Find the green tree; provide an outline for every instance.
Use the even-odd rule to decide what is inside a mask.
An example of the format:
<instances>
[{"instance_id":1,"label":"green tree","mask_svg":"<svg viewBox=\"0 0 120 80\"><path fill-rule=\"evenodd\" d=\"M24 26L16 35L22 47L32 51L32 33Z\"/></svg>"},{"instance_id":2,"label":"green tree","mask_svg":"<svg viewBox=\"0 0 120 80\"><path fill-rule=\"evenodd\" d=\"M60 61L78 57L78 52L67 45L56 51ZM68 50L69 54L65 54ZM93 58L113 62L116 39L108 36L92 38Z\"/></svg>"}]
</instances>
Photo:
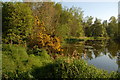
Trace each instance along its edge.
<instances>
[{"instance_id":1,"label":"green tree","mask_svg":"<svg viewBox=\"0 0 120 80\"><path fill-rule=\"evenodd\" d=\"M56 27L56 29L55 34L60 37L63 38L68 37L70 33L70 29L69 24L70 23L69 19L71 15L70 14L67 10L65 10L65 9L61 11L60 16L58 19L56 16L57 20L55 21L58 21Z\"/></svg>"},{"instance_id":2,"label":"green tree","mask_svg":"<svg viewBox=\"0 0 120 80\"><path fill-rule=\"evenodd\" d=\"M108 37L107 29L108 25L108 24L107 20L104 20L102 24L104 29L104 35L102 36L107 37Z\"/></svg>"},{"instance_id":3,"label":"green tree","mask_svg":"<svg viewBox=\"0 0 120 80\"><path fill-rule=\"evenodd\" d=\"M92 36L91 27L93 23L92 19L93 21L93 17L92 16L88 17L90 16L87 16L84 21L83 24L84 28L85 36L90 37Z\"/></svg>"},{"instance_id":4,"label":"green tree","mask_svg":"<svg viewBox=\"0 0 120 80\"><path fill-rule=\"evenodd\" d=\"M36 16L38 16L39 19L44 22L46 29L48 34L53 34L55 26L52 25L56 24L54 22L54 17L56 13L55 12L55 6L54 8L55 3L53 2L41 2L37 3L34 4L33 2L32 5L33 11ZM38 7L38 5L39 5L39 6Z\"/></svg>"},{"instance_id":5,"label":"green tree","mask_svg":"<svg viewBox=\"0 0 120 80\"><path fill-rule=\"evenodd\" d=\"M83 17L83 10L82 12L81 8L73 7L69 9L69 13L71 13L71 16L72 14L70 21L71 19L70 28L70 32L71 36L79 37L84 36L83 25L82 27Z\"/></svg>"},{"instance_id":6,"label":"green tree","mask_svg":"<svg viewBox=\"0 0 120 80\"><path fill-rule=\"evenodd\" d=\"M107 29L108 35L113 38L113 37L117 36L118 29L118 25L117 20L113 15L109 20L108 26Z\"/></svg>"},{"instance_id":7,"label":"green tree","mask_svg":"<svg viewBox=\"0 0 120 80\"><path fill-rule=\"evenodd\" d=\"M91 28L92 32L92 36L95 37L102 37L106 36L106 31L102 24L101 25L101 20L96 18L96 21L95 19L94 23Z\"/></svg>"},{"instance_id":8,"label":"green tree","mask_svg":"<svg viewBox=\"0 0 120 80\"><path fill-rule=\"evenodd\" d=\"M31 31L33 24L33 19L32 12L30 8L27 4L17 2L15 3L5 2L7 3L2 3L3 5L2 17L3 15L2 20L2 24L3 22L2 26L4 27L2 27L3 31L2 29L3 33L3 38L8 40L8 42L20 43L21 41L25 41L27 37L28 37L31 32Z\"/></svg>"}]
</instances>

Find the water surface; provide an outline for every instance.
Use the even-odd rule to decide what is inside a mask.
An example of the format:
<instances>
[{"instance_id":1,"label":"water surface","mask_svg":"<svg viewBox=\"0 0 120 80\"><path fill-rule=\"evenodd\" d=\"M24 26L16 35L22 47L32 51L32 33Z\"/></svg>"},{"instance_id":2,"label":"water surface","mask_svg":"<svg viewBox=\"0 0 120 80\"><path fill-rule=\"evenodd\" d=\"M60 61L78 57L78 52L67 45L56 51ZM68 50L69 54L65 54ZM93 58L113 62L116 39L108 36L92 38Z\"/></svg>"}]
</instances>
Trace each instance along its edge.
<instances>
[{"instance_id":1,"label":"water surface","mask_svg":"<svg viewBox=\"0 0 120 80\"><path fill-rule=\"evenodd\" d=\"M113 41L102 41L104 40L98 41L89 40L87 41L83 41L75 43L68 43L64 45L63 44L64 51L63 53L68 56L74 56L74 54L78 54L76 55L80 57L78 58L81 58L87 61L89 65L90 64L91 64L97 67L98 68L105 70L107 70L109 72L113 71L117 71L120 72L120 53L119 55L120 51L120 43L117 43Z\"/></svg>"}]
</instances>

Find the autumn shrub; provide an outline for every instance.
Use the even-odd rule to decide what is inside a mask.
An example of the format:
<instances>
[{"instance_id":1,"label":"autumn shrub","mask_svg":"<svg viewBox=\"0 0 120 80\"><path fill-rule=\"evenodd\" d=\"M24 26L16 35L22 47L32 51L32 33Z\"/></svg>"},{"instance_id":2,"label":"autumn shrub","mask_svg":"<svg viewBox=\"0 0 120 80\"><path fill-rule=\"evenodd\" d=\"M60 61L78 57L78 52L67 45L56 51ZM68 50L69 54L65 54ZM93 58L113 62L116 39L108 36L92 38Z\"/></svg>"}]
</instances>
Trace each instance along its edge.
<instances>
[{"instance_id":1,"label":"autumn shrub","mask_svg":"<svg viewBox=\"0 0 120 80\"><path fill-rule=\"evenodd\" d=\"M41 49L42 48L46 49L49 53L57 53L61 51L60 39L57 37L53 35L46 34L46 30L43 22L39 20L37 16L35 18L35 26L33 27L33 31L30 37L29 36L28 46L33 49L35 49L37 45L37 48Z\"/></svg>"}]
</instances>

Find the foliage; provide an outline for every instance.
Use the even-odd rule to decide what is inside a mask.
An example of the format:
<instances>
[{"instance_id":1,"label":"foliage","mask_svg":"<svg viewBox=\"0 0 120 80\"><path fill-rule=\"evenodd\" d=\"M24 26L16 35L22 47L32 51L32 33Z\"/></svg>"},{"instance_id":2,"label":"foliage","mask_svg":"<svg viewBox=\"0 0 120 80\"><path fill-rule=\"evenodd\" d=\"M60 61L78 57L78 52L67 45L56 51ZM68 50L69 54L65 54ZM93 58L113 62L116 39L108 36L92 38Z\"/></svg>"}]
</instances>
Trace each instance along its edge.
<instances>
[{"instance_id":1,"label":"foliage","mask_svg":"<svg viewBox=\"0 0 120 80\"><path fill-rule=\"evenodd\" d=\"M64 8L63 8L61 4L52 2L50 3L46 2L36 3L18 3L20 2L13 3L7 2L5 3L1 3L3 4L2 19L3 42L6 43L12 43L10 44L3 44L2 55L3 55L2 62L3 60L2 67L2 73L3 79L17 79L15 78L24 79L30 79L28 78L38 79L42 77L47 78L120 78L120 74L116 72L109 73L105 71L98 69L93 66L87 64L85 61L71 58L69 57L62 57L58 56L55 58L59 58L53 61L48 53L54 53L52 54L58 53L62 51L60 41L61 40L65 38L69 41L79 41L84 40L80 38L90 37L90 39L101 39L108 36L112 38L116 37L117 34L117 39L119 38L119 34L116 33L118 32L117 27L118 23L117 20L113 15L110 19L109 22L105 21L102 24L100 19L96 18L96 19L93 23L93 18L92 16L88 17L87 18L85 22L83 16L83 11L79 8L73 7L68 9ZM27 47L22 46L18 45L14 45L17 44L26 43L27 41ZM72 39L72 37L77 37L76 39Z\"/></svg>"},{"instance_id":2,"label":"foliage","mask_svg":"<svg viewBox=\"0 0 120 80\"><path fill-rule=\"evenodd\" d=\"M65 36L70 37L70 36L79 37L84 36L83 28L82 23L83 16L83 12L80 8L74 7L73 7L69 9L63 9L63 11L62 11L60 16L61 16L59 19L59 23L58 27L60 27L59 31L58 29L57 32L58 33ZM61 29L64 30L62 33L60 31Z\"/></svg>"},{"instance_id":3,"label":"foliage","mask_svg":"<svg viewBox=\"0 0 120 80\"><path fill-rule=\"evenodd\" d=\"M56 4L53 2L38 2L40 3L30 3L30 5L32 9L34 5L33 14L37 16L38 16L39 19L45 23L45 25L44 25L46 29L47 32L45 32L52 35L53 33L54 35L55 27L57 24L58 19L61 11L62 9L61 5L60 4ZM32 7L31 5L32 4Z\"/></svg>"},{"instance_id":4,"label":"foliage","mask_svg":"<svg viewBox=\"0 0 120 80\"><path fill-rule=\"evenodd\" d=\"M45 30L44 24L45 23L41 22L40 21L36 15L36 19L35 24L36 24L33 28L33 32L31 36L30 35L29 43L28 43L31 48L37 48L34 46L37 46L39 48L46 48L44 49L48 50L49 53L53 53L60 52L61 49L60 40L59 38L53 35L49 35L45 33L46 29Z\"/></svg>"},{"instance_id":5,"label":"foliage","mask_svg":"<svg viewBox=\"0 0 120 80\"><path fill-rule=\"evenodd\" d=\"M44 67L37 67L33 69L32 74L33 75L35 79L44 78L119 78L120 76L120 74L118 73L114 73L116 72L109 73L106 71L105 71L98 69L91 65L88 65L85 61L76 59L74 59L67 57L61 57L63 58L59 58L54 61L54 63L45 65Z\"/></svg>"},{"instance_id":6,"label":"foliage","mask_svg":"<svg viewBox=\"0 0 120 80\"><path fill-rule=\"evenodd\" d=\"M94 22L92 16L89 17L88 15L85 19L83 16L83 12L81 9L81 8L74 7L70 8L63 8L61 4L60 3L48 2L41 2L37 3L3 3L3 27L3 41L6 42L17 43L21 43L26 40L30 33L32 33L31 29L33 25L33 16L37 16L38 17L37 21L38 20L42 21L39 23L43 23L44 21L44 27L46 31L43 33L48 34L43 36L46 36L46 38L49 33L49 36L53 35L57 36L62 40L64 40L64 38L67 38L71 36L74 37L106 37L108 36L112 38L119 35L118 33L117 35L118 30L117 27L118 23L116 18L113 16L110 18L109 22L105 21L102 24L100 19L96 18ZM39 32L44 31L43 29L38 29ZM6 14L9 13L8 15Z\"/></svg>"},{"instance_id":7,"label":"foliage","mask_svg":"<svg viewBox=\"0 0 120 80\"><path fill-rule=\"evenodd\" d=\"M105 29L102 25L101 22L101 20L96 18L96 21L95 19L94 23L91 28L93 29L91 29L92 31L92 36L97 37L106 37L106 36L105 32L106 34Z\"/></svg>"},{"instance_id":8,"label":"foliage","mask_svg":"<svg viewBox=\"0 0 120 80\"><path fill-rule=\"evenodd\" d=\"M93 18L91 15L90 17L88 16L86 17L85 18L85 19L83 23L85 36L90 37L91 37L92 33L91 35L91 28L92 24L93 20L92 22Z\"/></svg>"},{"instance_id":9,"label":"foliage","mask_svg":"<svg viewBox=\"0 0 120 80\"><path fill-rule=\"evenodd\" d=\"M13 43L21 43L21 42L26 40L26 39L29 35L31 33L31 29L33 25L33 19L32 12L30 8L27 4L16 2L18 3L7 2L6 3L2 3L3 6L2 11L2 24L3 22L2 26L4 27L2 27L3 31L2 29L3 34L3 38L10 43L11 41L11 45Z\"/></svg>"},{"instance_id":10,"label":"foliage","mask_svg":"<svg viewBox=\"0 0 120 80\"><path fill-rule=\"evenodd\" d=\"M33 67L38 67L39 65L39 67L44 65L48 63L52 63L50 62L52 61L49 55L44 50L40 50L42 51L37 54L40 54L36 56L32 54L30 55L28 55L25 48L21 46L15 45L3 44L3 49L2 54L3 52L2 56L3 54L2 62L3 60L2 65L2 73L3 77L1 78L6 79L18 79L16 78L21 79L25 79L32 78L32 74L31 76L30 71L31 71Z\"/></svg>"},{"instance_id":11,"label":"foliage","mask_svg":"<svg viewBox=\"0 0 120 80\"><path fill-rule=\"evenodd\" d=\"M13 45L5 44L3 46L3 55L2 62L3 60L2 67L3 67L2 70L3 71L2 73L3 79L27 79L34 78L32 79L47 78L119 78L120 76L120 74L116 72L109 73L106 71L105 71L98 69L91 65L88 65L84 60L71 58L69 57L65 57L61 56L57 57L57 59L53 61L50 57L46 52L47 51L41 50L42 51L37 53L40 55L36 55L32 54L28 55L25 48L17 45Z\"/></svg>"},{"instance_id":12,"label":"foliage","mask_svg":"<svg viewBox=\"0 0 120 80\"><path fill-rule=\"evenodd\" d=\"M67 37L65 36L69 37L69 35L74 36L84 36L83 27L82 27L83 11L82 12L81 8L73 7L69 9L66 9L62 8L61 4L52 2L48 3L49 2L45 2L41 3L34 3L34 4L32 3L29 5L33 4L31 5L35 7L33 10L33 13L38 16L39 19L45 23L46 33L53 35L52 34L62 37L60 36ZM62 33L61 30L64 30ZM48 9L49 7L49 11ZM39 5L41 6L38 6Z\"/></svg>"},{"instance_id":13,"label":"foliage","mask_svg":"<svg viewBox=\"0 0 120 80\"><path fill-rule=\"evenodd\" d=\"M89 37L107 37L106 27L105 23L102 24L100 19L98 19L96 18L93 24L93 20L92 22L93 18L91 15L90 17L86 17L86 19L83 24L84 26L84 31L86 36Z\"/></svg>"},{"instance_id":14,"label":"foliage","mask_svg":"<svg viewBox=\"0 0 120 80\"><path fill-rule=\"evenodd\" d=\"M108 24L107 31L109 36L113 38L119 34L117 34L118 32L118 25L117 20L113 15L109 20L110 22Z\"/></svg>"}]
</instances>

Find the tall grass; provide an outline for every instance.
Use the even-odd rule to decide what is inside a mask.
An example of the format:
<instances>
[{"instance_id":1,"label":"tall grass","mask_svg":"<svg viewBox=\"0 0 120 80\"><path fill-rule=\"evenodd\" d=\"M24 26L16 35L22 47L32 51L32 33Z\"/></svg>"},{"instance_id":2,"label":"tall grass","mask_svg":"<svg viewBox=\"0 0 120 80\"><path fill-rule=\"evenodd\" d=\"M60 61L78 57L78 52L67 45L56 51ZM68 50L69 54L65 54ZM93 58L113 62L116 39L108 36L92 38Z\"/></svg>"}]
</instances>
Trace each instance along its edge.
<instances>
[{"instance_id":1,"label":"tall grass","mask_svg":"<svg viewBox=\"0 0 120 80\"><path fill-rule=\"evenodd\" d=\"M54 61L53 64L48 64L42 67L37 67L33 69L32 74L33 75L35 79L40 79L41 77L44 78L120 78L120 74L115 72L107 73L109 72L99 69L98 69L95 67L91 65L89 65L83 60L75 59L71 59L67 57L61 57L63 58L59 58Z\"/></svg>"}]
</instances>

